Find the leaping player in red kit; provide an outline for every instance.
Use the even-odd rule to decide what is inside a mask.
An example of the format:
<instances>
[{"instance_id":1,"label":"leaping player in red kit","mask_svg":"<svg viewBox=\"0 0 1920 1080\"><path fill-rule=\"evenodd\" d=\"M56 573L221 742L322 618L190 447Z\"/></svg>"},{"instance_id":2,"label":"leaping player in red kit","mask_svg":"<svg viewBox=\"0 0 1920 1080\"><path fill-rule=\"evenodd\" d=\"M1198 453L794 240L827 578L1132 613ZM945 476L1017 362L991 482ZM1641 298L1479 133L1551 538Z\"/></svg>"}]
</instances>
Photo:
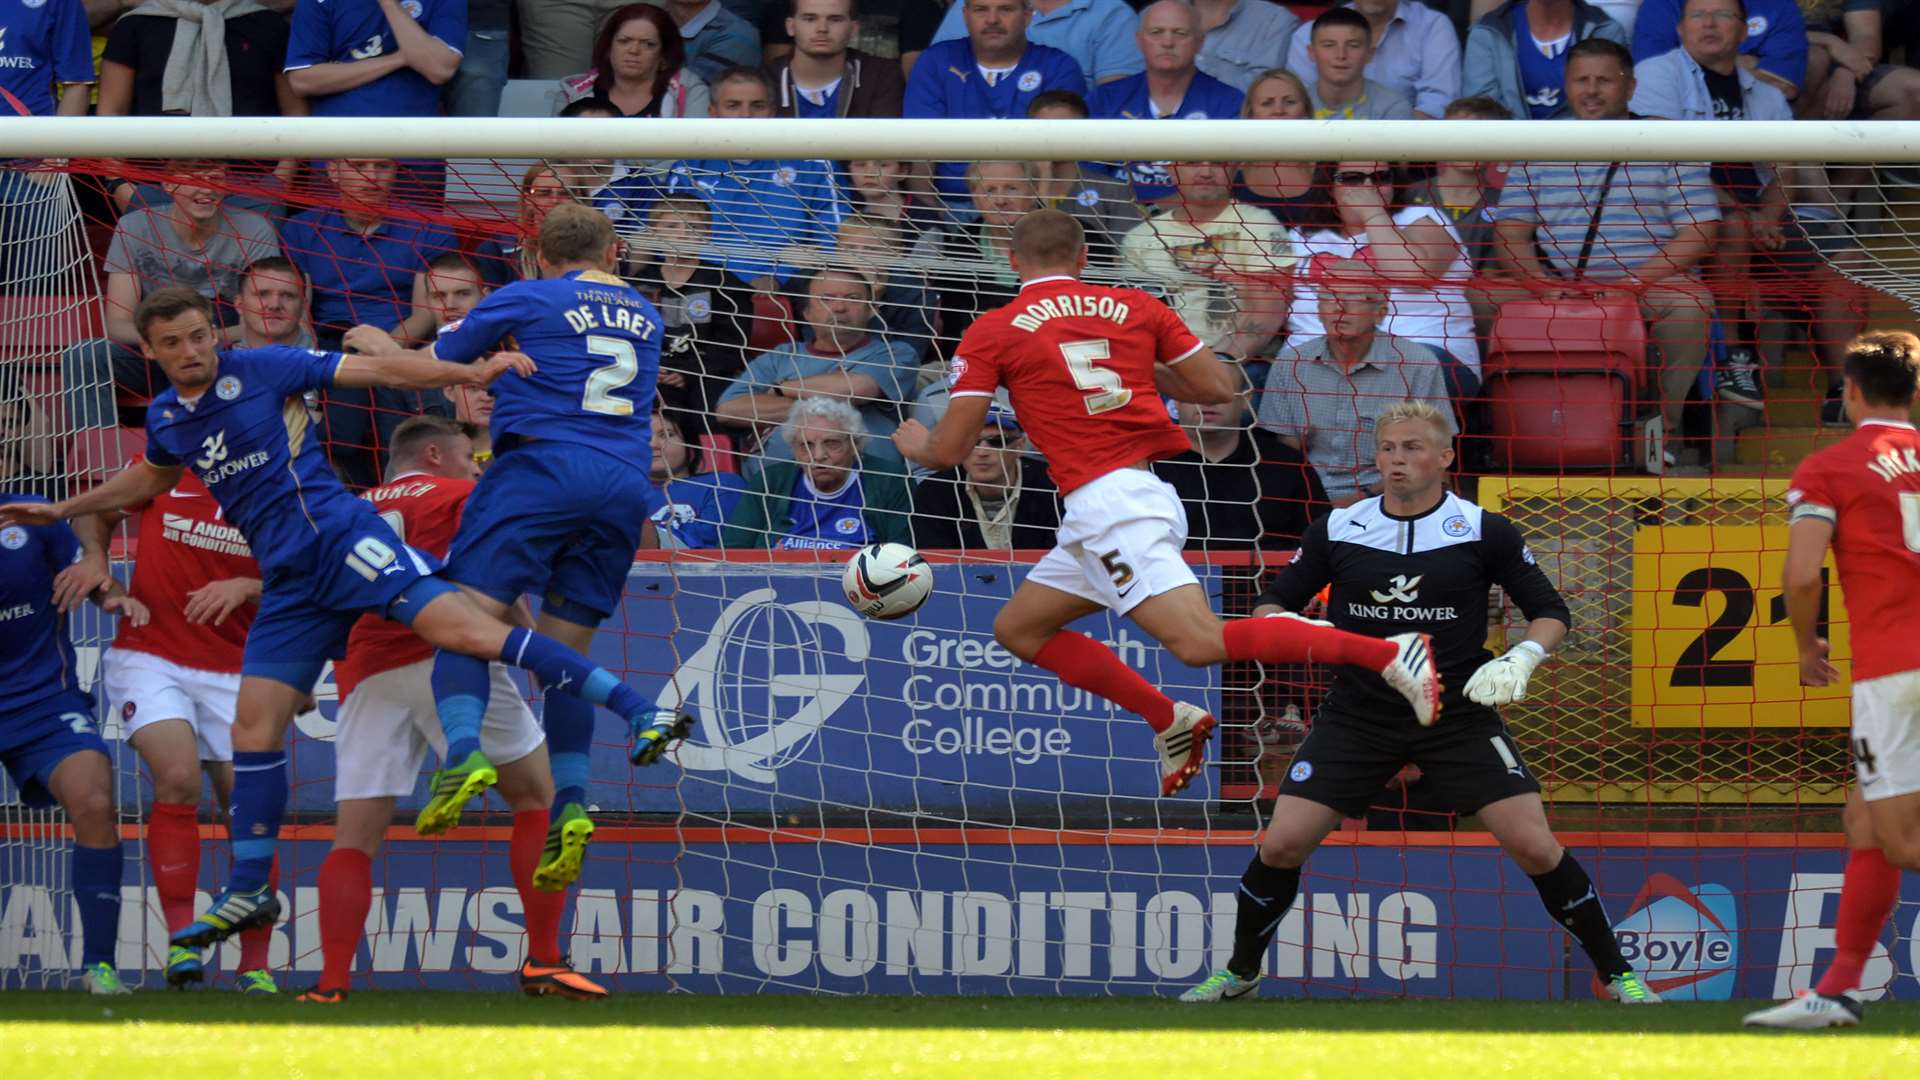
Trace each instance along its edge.
<instances>
[{"instance_id":1,"label":"leaping player in red kit","mask_svg":"<svg viewBox=\"0 0 1920 1080\"><path fill-rule=\"evenodd\" d=\"M1159 395L1202 404L1230 402L1238 390L1238 378L1168 307L1142 291L1091 285L1077 279L1087 262L1082 227L1066 213L1045 209L1025 215L1013 229L1010 262L1022 285L1016 300L977 319L953 354L950 407L933 431L910 419L893 436L906 459L933 470L954 467L972 450L997 387L1006 386L1015 410L1050 465L1065 502L1056 547L1039 560L994 622L995 640L1017 656L1142 716L1155 732L1163 796L1177 793L1200 771L1215 720L1197 705L1173 702L1096 640L1064 627L1104 608L1129 617L1183 663L1197 667L1232 660L1353 664L1375 671L1408 698L1421 725L1432 724L1440 710L1440 685L1427 634L1406 634L1380 640L1293 616L1221 622L1182 554L1189 527L1178 494L1149 470L1149 463L1190 449Z\"/></svg>"},{"instance_id":2,"label":"leaping player in red kit","mask_svg":"<svg viewBox=\"0 0 1920 1080\"><path fill-rule=\"evenodd\" d=\"M1857 991L1865 964L1898 897L1901 869L1920 870L1920 651L1912 631L1911 603L1920 589L1920 434L1909 419L1920 380L1920 339L1906 332L1871 332L1850 342L1844 363L1843 404L1856 429L1850 438L1808 456L1794 473L1787 496L1790 507L1789 547L1783 573L1783 592L1799 648L1801 683L1821 687L1839 680L1820 626L1823 562L1831 545L1850 619L1853 656L1851 741L1857 779L1843 813L1849 851L1835 927L1835 956L1817 984L1788 1002L1745 1016L1748 1026L1807 1029L1855 1026L1863 1014Z\"/></svg>"}]
</instances>

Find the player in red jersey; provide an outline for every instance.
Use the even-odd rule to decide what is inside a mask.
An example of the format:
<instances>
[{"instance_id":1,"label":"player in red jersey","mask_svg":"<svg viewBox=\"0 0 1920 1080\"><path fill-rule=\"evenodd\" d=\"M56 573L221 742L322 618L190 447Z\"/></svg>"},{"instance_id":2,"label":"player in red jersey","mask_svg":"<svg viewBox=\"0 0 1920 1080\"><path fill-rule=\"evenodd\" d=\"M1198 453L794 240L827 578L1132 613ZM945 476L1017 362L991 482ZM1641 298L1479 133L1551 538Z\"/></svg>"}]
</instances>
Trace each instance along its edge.
<instances>
[{"instance_id":1,"label":"player in red jersey","mask_svg":"<svg viewBox=\"0 0 1920 1080\"><path fill-rule=\"evenodd\" d=\"M1782 588L1800 652L1801 683L1821 687L1839 680L1820 626L1825 554L1831 545L1850 620L1853 653L1851 739L1857 783L1849 793L1844 815L1849 851L1835 929L1835 956L1817 984L1788 1002L1746 1016L1748 1026L1803 1029L1855 1026L1863 1013L1854 989L1898 895L1900 869L1920 870L1920 644L1912 632L1911 600L1920 590L1920 436L1909 419L1920 380L1920 338L1905 332L1871 332L1850 342L1844 363L1843 404L1856 429L1850 437L1807 457L1795 471L1787 493L1791 525Z\"/></svg>"},{"instance_id":2,"label":"player in red jersey","mask_svg":"<svg viewBox=\"0 0 1920 1080\"><path fill-rule=\"evenodd\" d=\"M76 518L72 524L84 550L82 560L62 575L62 587L77 596L109 578L108 547L114 527L136 513L139 544L129 592L152 613L145 626L122 620L115 641L102 657L102 683L109 708L147 768L155 791L147 823L146 846L155 886L170 933L193 922L200 857L198 814L204 771L212 787L217 814L223 814L233 789L232 738L243 650L262 586L259 569L240 531L225 521L220 507L199 478L184 472L174 487L130 511ZM277 993L270 966L271 923L243 932L237 988L246 993ZM198 949L170 947L164 977L175 988L205 980L205 967Z\"/></svg>"},{"instance_id":3,"label":"player in red jersey","mask_svg":"<svg viewBox=\"0 0 1920 1080\"><path fill-rule=\"evenodd\" d=\"M1038 562L994 622L995 640L1014 654L1142 716L1155 732L1163 796L1178 792L1198 773L1215 720L1198 706L1171 701L1100 643L1065 626L1104 608L1128 616L1184 663L1199 666L1234 660L1355 664L1377 672L1409 699L1421 724L1431 724L1439 712L1440 685L1427 634L1375 639L1295 617L1221 622L1183 556L1188 524L1178 494L1149 470L1149 463L1190 449L1159 395L1202 404L1232 401L1241 380L1163 304L1142 291L1090 285L1077 279L1087 262L1082 227L1064 212L1043 209L1026 215L1014 227L1009 262L1023 284L1016 300L981 317L965 332L952 362L950 406L934 430L909 420L895 432L895 445L909 461L933 469L951 468L972 451L997 387L1006 386L1015 410L1052 469L1065 504L1056 547Z\"/></svg>"},{"instance_id":4,"label":"player in red jersey","mask_svg":"<svg viewBox=\"0 0 1920 1080\"><path fill-rule=\"evenodd\" d=\"M430 685L434 648L400 624L368 614L354 626L345 658L334 670L341 701L335 742L337 819L334 843L318 874L323 971L316 987L299 996L302 1002L334 1004L346 999L352 966L371 906L371 863L392 820L396 800L414 793L429 745L439 755L446 751ZM603 998L608 992L567 965L559 949L559 927L565 903L565 888L540 888L535 870L545 842L554 790L543 734L520 691L501 664L492 664L492 690L481 730L483 750L499 769L498 790L514 813L508 860L527 920L528 955L519 972L520 985L529 995L553 994L579 1000ZM405 421L393 434L386 483L365 495L408 545L444 559L478 475L470 424L444 417L422 416Z\"/></svg>"}]
</instances>

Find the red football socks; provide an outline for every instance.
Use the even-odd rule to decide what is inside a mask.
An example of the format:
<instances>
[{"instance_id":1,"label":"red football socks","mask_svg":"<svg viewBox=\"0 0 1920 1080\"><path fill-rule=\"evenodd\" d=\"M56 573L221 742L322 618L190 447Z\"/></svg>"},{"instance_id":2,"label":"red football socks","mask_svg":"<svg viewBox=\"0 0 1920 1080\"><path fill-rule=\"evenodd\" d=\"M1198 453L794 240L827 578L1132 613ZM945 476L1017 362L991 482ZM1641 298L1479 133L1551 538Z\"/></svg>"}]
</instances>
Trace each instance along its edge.
<instances>
[{"instance_id":1,"label":"red football socks","mask_svg":"<svg viewBox=\"0 0 1920 1080\"><path fill-rule=\"evenodd\" d=\"M273 925L269 923L247 929L239 935L241 951L238 970L243 972L270 968L271 945ZM278 881L278 859L276 854L269 873L268 888L277 891Z\"/></svg>"},{"instance_id":2,"label":"red football socks","mask_svg":"<svg viewBox=\"0 0 1920 1080\"><path fill-rule=\"evenodd\" d=\"M1143 717L1156 733L1164 731L1172 724L1174 703L1127 665L1108 647L1083 634L1067 629L1055 633L1033 658L1033 663L1052 672L1068 685L1103 697Z\"/></svg>"},{"instance_id":3,"label":"red football socks","mask_svg":"<svg viewBox=\"0 0 1920 1080\"><path fill-rule=\"evenodd\" d=\"M1312 661L1327 664L1355 665L1377 672L1386 669L1398 655L1398 646L1389 641L1311 623L1301 619L1277 617L1243 619L1226 622L1223 629L1226 652L1230 660L1252 660L1275 664Z\"/></svg>"},{"instance_id":4,"label":"red football socks","mask_svg":"<svg viewBox=\"0 0 1920 1080\"><path fill-rule=\"evenodd\" d=\"M565 890L551 892L535 888L532 879L544 847L549 823L549 810L542 809L515 812L513 820L509 853L513 881L522 901L526 920L529 957L537 964L550 966L559 964L561 957L558 936L566 901Z\"/></svg>"},{"instance_id":5,"label":"red football socks","mask_svg":"<svg viewBox=\"0 0 1920 1080\"><path fill-rule=\"evenodd\" d=\"M1814 989L1822 995L1833 996L1859 987L1864 966L1896 901L1900 883L1900 871L1887 861L1882 851L1877 849L1852 849L1845 869L1835 931L1836 955Z\"/></svg>"},{"instance_id":6,"label":"red football socks","mask_svg":"<svg viewBox=\"0 0 1920 1080\"><path fill-rule=\"evenodd\" d=\"M318 987L324 990L350 990L350 972L371 905L371 859L366 853L355 849L336 848L328 854L319 871L318 884L323 965Z\"/></svg>"},{"instance_id":7,"label":"red football socks","mask_svg":"<svg viewBox=\"0 0 1920 1080\"><path fill-rule=\"evenodd\" d=\"M155 801L149 818L146 836L147 852L158 896L169 933L176 932L186 927L194 918L195 895L200 861L200 839L195 805L164 803Z\"/></svg>"}]
</instances>

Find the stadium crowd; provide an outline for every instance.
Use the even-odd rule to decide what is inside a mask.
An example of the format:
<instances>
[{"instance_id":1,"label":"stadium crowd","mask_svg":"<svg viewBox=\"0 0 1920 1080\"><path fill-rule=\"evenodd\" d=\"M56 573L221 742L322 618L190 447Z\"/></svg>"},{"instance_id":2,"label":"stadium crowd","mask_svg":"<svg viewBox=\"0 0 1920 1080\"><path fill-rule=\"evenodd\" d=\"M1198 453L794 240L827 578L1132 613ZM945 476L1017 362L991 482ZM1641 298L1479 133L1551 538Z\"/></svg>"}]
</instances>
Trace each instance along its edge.
<instances>
[{"instance_id":1,"label":"stadium crowd","mask_svg":"<svg viewBox=\"0 0 1920 1080\"><path fill-rule=\"evenodd\" d=\"M1017 296L1005 254L1012 223L1036 207L1066 209L1087 231L1091 278L1145 288L1166 299L1209 347L1239 363L1245 391L1229 406L1169 402L1193 449L1158 466L1186 502L1196 548L1291 547L1316 514L1379 490L1370 448L1373 417L1388 401L1431 400L1454 420L1464 464L1526 465L1501 456L1502 420L1490 406L1496 321L1507 304L1622 304L1645 320L1649 359L1617 422L1658 415L1667 438L1655 471L1711 468L1715 425L1760 423L1766 394L1759 326L1797 324L1838 394L1837 352L1864 324L1864 297L1840 272L1863 257L1848 228L1849 193L1874 179L1855 170L1749 163L1299 163L560 159L510 165L345 159L75 163L85 216L100 227L101 336L65 345L56 379L9 417L6 469L51 486L77 466L25 448L36 433L140 426L142 401L164 384L130 320L143 294L184 285L213 300L229 343L335 347L361 322L421 344L503 283L538 273L537 226L556 205L578 202L604 211L626 239L624 274L657 304L668 332L651 471L664 493L657 529L665 546L840 547L886 538L962 548L1046 547L1060 512L1050 478L1010 408L997 408L971 457L955 470L912 476L887 437L905 417L933 423L944 409L953 345L977 316ZM0 4L0 99L17 112L57 115L739 117L1532 120L1920 118L1920 71L1888 60L1920 36L1906 5L1875 0L1455 0L1356 0L1330 7L1230 0L889 0L669 0L663 5L585 0L14 0ZM340 474L356 489L378 484L395 427L422 412L486 423L485 391L409 392L336 390L309 400ZM0 173L0 231L34 178L21 168ZM7 290L56 292L6 272Z\"/></svg>"}]
</instances>

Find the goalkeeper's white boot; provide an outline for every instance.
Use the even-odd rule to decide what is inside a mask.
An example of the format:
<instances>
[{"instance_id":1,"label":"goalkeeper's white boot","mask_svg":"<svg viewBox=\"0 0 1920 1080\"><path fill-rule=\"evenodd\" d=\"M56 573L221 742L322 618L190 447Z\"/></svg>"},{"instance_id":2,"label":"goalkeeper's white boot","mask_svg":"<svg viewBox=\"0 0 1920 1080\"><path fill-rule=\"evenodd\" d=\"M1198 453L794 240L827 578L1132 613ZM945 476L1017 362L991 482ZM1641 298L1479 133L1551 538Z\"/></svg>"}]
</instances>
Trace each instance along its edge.
<instances>
[{"instance_id":1,"label":"goalkeeper's white boot","mask_svg":"<svg viewBox=\"0 0 1920 1080\"><path fill-rule=\"evenodd\" d=\"M1791 1000L1745 1015L1744 1026L1789 1030L1815 1030L1857 1026L1863 1018L1863 1005L1850 992L1830 997L1811 990L1804 990Z\"/></svg>"},{"instance_id":2,"label":"goalkeeper's white boot","mask_svg":"<svg viewBox=\"0 0 1920 1080\"><path fill-rule=\"evenodd\" d=\"M1387 684L1403 695L1413 708L1417 722L1422 726L1432 726L1440 715L1442 686L1432 650L1431 636L1424 633L1407 633L1386 638L1398 647L1398 652L1392 663L1380 674Z\"/></svg>"},{"instance_id":3,"label":"goalkeeper's white boot","mask_svg":"<svg viewBox=\"0 0 1920 1080\"><path fill-rule=\"evenodd\" d=\"M1160 759L1162 797L1170 796L1185 788L1204 765L1206 744L1217 722L1204 710L1188 703L1175 703L1172 724L1165 730L1155 735L1153 742Z\"/></svg>"},{"instance_id":4,"label":"goalkeeper's white boot","mask_svg":"<svg viewBox=\"0 0 1920 1080\"><path fill-rule=\"evenodd\" d=\"M1257 996L1259 985L1259 979L1244 979L1224 968L1217 971L1195 987L1181 994L1178 1000L1183 1003L1218 1003Z\"/></svg>"},{"instance_id":5,"label":"goalkeeper's white boot","mask_svg":"<svg viewBox=\"0 0 1920 1080\"><path fill-rule=\"evenodd\" d=\"M1636 973L1630 970L1611 979L1606 984L1607 997L1626 1005L1640 1005L1663 1004L1663 999Z\"/></svg>"}]
</instances>

